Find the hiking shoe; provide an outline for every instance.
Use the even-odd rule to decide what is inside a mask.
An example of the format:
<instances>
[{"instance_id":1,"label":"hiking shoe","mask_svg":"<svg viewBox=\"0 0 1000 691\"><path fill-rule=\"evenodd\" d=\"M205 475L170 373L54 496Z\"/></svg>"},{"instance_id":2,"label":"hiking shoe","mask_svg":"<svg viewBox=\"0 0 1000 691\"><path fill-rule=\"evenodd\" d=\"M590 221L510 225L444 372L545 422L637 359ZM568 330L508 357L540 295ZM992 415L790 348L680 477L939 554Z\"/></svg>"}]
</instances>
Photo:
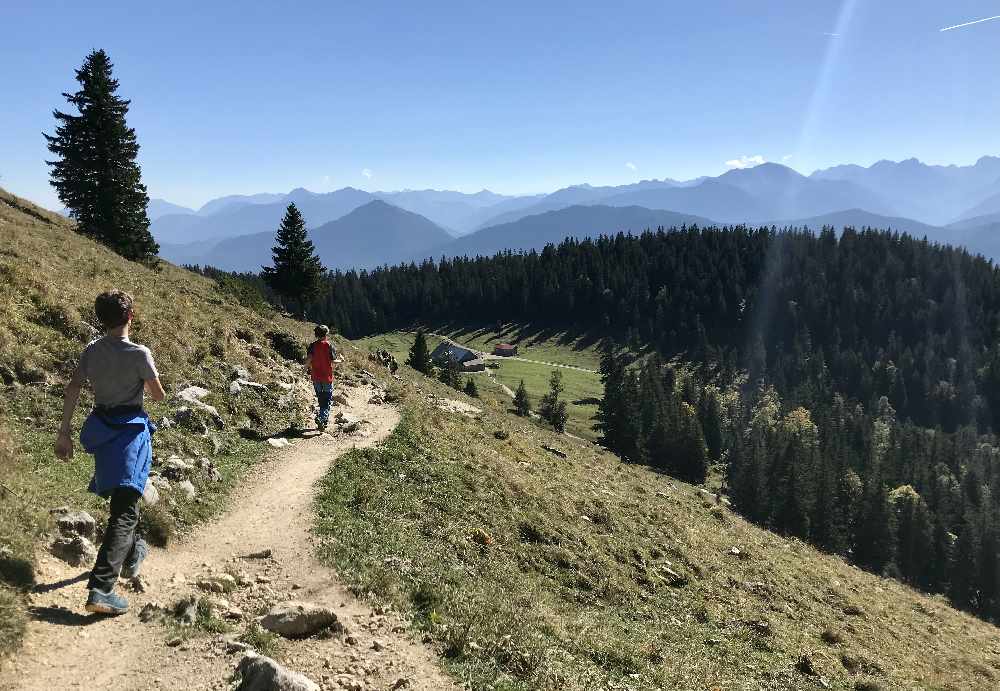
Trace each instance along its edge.
<instances>
[{"instance_id":1,"label":"hiking shoe","mask_svg":"<svg viewBox=\"0 0 1000 691\"><path fill-rule=\"evenodd\" d=\"M142 563L148 553L148 547L145 541L141 538L136 538L134 545L128 556L120 574L123 579L131 579L138 576L141 568Z\"/></svg>"},{"instance_id":2,"label":"hiking shoe","mask_svg":"<svg viewBox=\"0 0 1000 691\"><path fill-rule=\"evenodd\" d=\"M111 615L120 615L125 614L128 610L128 601L124 597L113 592L109 593L104 593L95 589L91 589L85 607L86 611L96 613Z\"/></svg>"}]
</instances>

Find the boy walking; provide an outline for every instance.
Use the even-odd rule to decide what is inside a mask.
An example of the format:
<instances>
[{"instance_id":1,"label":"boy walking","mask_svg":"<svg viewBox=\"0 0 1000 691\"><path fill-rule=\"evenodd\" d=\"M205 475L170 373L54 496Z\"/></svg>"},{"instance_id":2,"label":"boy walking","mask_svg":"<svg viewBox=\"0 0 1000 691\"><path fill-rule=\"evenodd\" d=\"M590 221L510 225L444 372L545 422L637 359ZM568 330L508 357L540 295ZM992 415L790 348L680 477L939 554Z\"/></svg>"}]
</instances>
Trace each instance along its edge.
<instances>
[{"instance_id":1,"label":"boy walking","mask_svg":"<svg viewBox=\"0 0 1000 691\"><path fill-rule=\"evenodd\" d=\"M88 583L87 611L115 615L127 613L128 601L113 590L119 576L130 578L135 577L147 552L146 543L135 534L139 519L139 502L148 479L152 457L151 437L155 429L143 407L144 390L155 400L163 400L165 396L150 350L129 340L129 331L133 316L133 299L127 292L113 290L100 294L95 301L95 312L106 334L86 346L71 380L66 388L62 425L55 444L55 454L66 461L73 458L72 419L84 383L89 382L93 390L95 404L81 431L80 438L83 449L95 457L95 470L89 490L110 500L110 514L105 535Z\"/></svg>"},{"instance_id":2,"label":"boy walking","mask_svg":"<svg viewBox=\"0 0 1000 691\"><path fill-rule=\"evenodd\" d=\"M319 430L324 431L328 424L333 393L333 362L336 355L336 347L328 341L329 329L326 325L317 325L314 330L317 340L309 345L307 351L309 360L308 365L319 405L319 409L315 420Z\"/></svg>"}]
</instances>

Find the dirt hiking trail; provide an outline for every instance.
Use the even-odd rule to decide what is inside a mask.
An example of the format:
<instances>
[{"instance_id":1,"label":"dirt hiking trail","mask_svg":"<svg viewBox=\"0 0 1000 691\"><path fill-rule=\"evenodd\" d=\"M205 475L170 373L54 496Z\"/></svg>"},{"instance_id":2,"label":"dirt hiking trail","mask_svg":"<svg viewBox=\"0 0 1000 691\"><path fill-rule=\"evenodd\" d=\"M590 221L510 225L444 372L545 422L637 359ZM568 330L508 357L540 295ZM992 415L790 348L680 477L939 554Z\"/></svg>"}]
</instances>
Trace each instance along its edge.
<instances>
[{"instance_id":1,"label":"dirt hiking trail","mask_svg":"<svg viewBox=\"0 0 1000 691\"><path fill-rule=\"evenodd\" d=\"M187 595L203 595L194 582L209 574L235 573L246 586L218 596L245 613L234 628L235 636L272 604L288 600L305 601L333 608L347 630L344 635L280 642L284 667L304 674L324 689L458 689L437 667L435 651L417 641L397 616L377 611L348 592L334 571L316 562L312 504L316 484L339 455L354 447L372 446L388 436L400 419L393 407L369 404L370 387L347 389L350 399L346 410L366 421L359 434L318 435L300 440L257 465L234 492L226 513L165 550L152 549L141 570L149 588L142 594L121 590L130 600L130 612L115 619L85 613L87 567L74 568L46 554L40 555L36 589L31 596L31 620L23 648L0 667L0 690L117 689L228 689L233 671L244 653L234 651L222 635L201 633L179 644L172 629L155 622L143 623L138 614L147 602L157 602L168 608ZM245 555L271 549L269 558L245 559Z\"/></svg>"}]
</instances>

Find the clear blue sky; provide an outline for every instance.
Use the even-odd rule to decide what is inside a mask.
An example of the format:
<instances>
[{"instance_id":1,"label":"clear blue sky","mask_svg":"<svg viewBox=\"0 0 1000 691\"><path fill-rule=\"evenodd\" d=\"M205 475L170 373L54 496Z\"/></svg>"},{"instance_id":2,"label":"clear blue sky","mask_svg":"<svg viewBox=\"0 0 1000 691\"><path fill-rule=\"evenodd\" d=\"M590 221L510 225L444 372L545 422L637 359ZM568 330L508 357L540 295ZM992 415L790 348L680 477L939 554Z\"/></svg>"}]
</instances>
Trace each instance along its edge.
<instances>
[{"instance_id":1,"label":"clear blue sky","mask_svg":"<svg viewBox=\"0 0 1000 691\"><path fill-rule=\"evenodd\" d=\"M573 183L618 184L645 178L715 176L743 156L784 162L804 172L839 163L917 157L927 162L969 164L983 154L1000 154L1000 19L941 33L943 27L1000 14L1000 0L719 0L635 2L284 2L59 3L40 1L7 3L3 10L0 46L0 186L49 206L57 204L48 183L42 131L53 131L52 109L66 106L59 93L74 90L73 71L92 48L105 48L114 60L123 95L133 100L129 123L138 131L144 177L151 195L194 206L222 194L288 190L299 185L322 192L348 185L370 190L431 187L511 193L546 191Z\"/></svg>"}]
</instances>

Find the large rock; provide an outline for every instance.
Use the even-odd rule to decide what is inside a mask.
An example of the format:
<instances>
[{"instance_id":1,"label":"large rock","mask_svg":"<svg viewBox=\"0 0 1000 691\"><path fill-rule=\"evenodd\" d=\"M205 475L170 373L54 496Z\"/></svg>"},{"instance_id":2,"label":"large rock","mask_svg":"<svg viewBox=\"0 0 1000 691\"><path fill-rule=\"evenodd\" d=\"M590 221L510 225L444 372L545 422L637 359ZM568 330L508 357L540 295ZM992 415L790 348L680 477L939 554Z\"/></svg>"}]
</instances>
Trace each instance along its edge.
<instances>
[{"instance_id":1,"label":"large rock","mask_svg":"<svg viewBox=\"0 0 1000 691\"><path fill-rule=\"evenodd\" d=\"M50 550L53 555L73 566L83 566L92 564L95 560L97 555L97 549L90 540L79 535L56 538L50 546Z\"/></svg>"},{"instance_id":2,"label":"large rock","mask_svg":"<svg viewBox=\"0 0 1000 691\"><path fill-rule=\"evenodd\" d=\"M188 404L191 408L202 411L210 416L220 428L222 420L217 409L213 406L204 402L202 399L209 395L210 392L202 387L194 386L189 386L178 393L176 398Z\"/></svg>"},{"instance_id":3,"label":"large rock","mask_svg":"<svg viewBox=\"0 0 1000 691\"><path fill-rule=\"evenodd\" d=\"M267 614L260 618L259 622L262 627L287 638L301 638L306 637L337 624L338 620L337 614L331 609L310 603L294 601L290 601L274 605Z\"/></svg>"},{"instance_id":4,"label":"large rock","mask_svg":"<svg viewBox=\"0 0 1000 691\"><path fill-rule=\"evenodd\" d=\"M236 674L241 679L236 691L320 691L320 687L302 674L288 670L270 658L250 653L243 657L236 669Z\"/></svg>"},{"instance_id":5,"label":"large rock","mask_svg":"<svg viewBox=\"0 0 1000 691\"><path fill-rule=\"evenodd\" d=\"M95 519L88 513L84 511L65 511L56 515L56 524L62 536L67 537L72 537L76 535L89 539L93 539L95 532Z\"/></svg>"}]
</instances>

